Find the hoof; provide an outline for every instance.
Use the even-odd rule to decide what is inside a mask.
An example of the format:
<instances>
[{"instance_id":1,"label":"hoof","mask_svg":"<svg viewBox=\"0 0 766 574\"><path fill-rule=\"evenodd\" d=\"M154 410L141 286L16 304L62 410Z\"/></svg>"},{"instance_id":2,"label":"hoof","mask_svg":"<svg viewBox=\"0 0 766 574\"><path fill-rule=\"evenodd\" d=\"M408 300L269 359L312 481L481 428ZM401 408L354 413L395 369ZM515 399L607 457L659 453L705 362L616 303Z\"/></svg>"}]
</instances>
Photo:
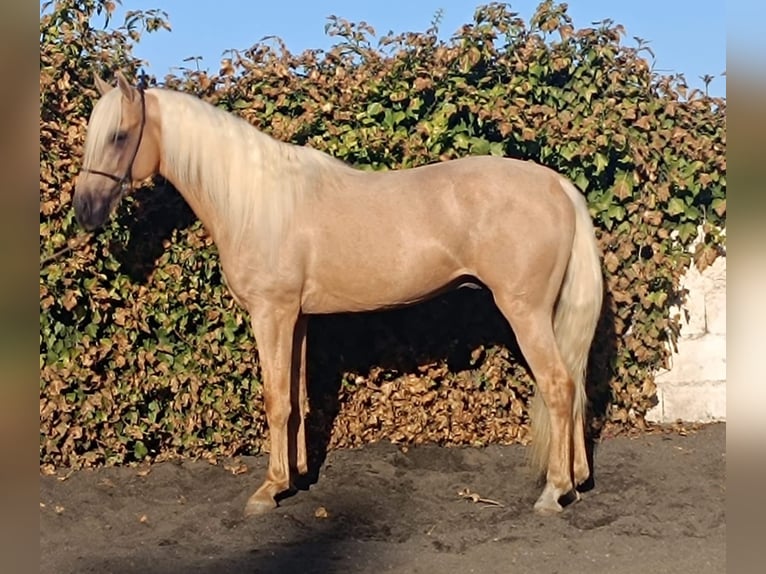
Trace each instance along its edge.
<instances>
[{"instance_id":1,"label":"hoof","mask_svg":"<svg viewBox=\"0 0 766 574\"><path fill-rule=\"evenodd\" d=\"M246 503L244 511L244 516L247 518L265 514L277 507L277 502L272 498L257 497L259 495L253 495Z\"/></svg>"},{"instance_id":2,"label":"hoof","mask_svg":"<svg viewBox=\"0 0 766 574\"><path fill-rule=\"evenodd\" d=\"M564 507L574 503L580 501L582 497L578 489L574 488L564 495L560 497L558 502Z\"/></svg>"},{"instance_id":3,"label":"hoof","mask_svg":"<svg viewBox=\"0 0 766 574\"><path fill-rule=\"evenodd\" d=\"M546 487L534 506L534 510L539 514L548 516L562 512L564 507L580 500L581 496L576 488L572 488L566 493L560 496L555 493L556 489L546 486Z\"/></svg>"},{"instance_id":4,"label":"hoof","mask_svg":"<svg viewBox=\"0 0 766 574\"><path fill-rule=\"evenodd\" d=\"M552 502L547 500L538 499L534 506L534 509L537 514L545 516L551 516L559 513L563 511L563 507L559 503L555 501Z\"/></svg>"},{"instance_id":5,"label":"hoof","mask_svg":"<svg viewBox=\"0 0 766 574\"><path fill-rule=\"evenodd\" d=\"M595 488L595 482L592 476L589 476L586 480L577 483L576 488L578 492L582 493L587 492Z\"/></svg>"}]
</instances>

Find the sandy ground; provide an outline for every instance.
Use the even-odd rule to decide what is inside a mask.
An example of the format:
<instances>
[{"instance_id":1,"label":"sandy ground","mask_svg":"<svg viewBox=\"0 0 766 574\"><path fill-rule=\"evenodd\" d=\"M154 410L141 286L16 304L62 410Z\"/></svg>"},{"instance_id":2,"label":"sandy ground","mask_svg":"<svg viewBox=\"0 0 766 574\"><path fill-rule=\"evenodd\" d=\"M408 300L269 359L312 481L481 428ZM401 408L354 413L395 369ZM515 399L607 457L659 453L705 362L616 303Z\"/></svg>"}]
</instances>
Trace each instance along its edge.
<instances>
[{"instance_id":1,"label":"sandy ground","mask_svg":"<svg viewBox=\"0 0 766 574\"><path fill-rule=\"evenodd\" d=\"M448 573L538 572L543 573L708 573L725 571L725 424L714 424L682 436L674 433L603 439L595 453L595 485L580 501L554 517L539 517L531 509L539 490L524 467L525 447L449 448L428 445L405 448L390 444L373 444L360 449L330 452L320 470L318 482L281 502L281 506L268 516L245 520L241 512L248 495L258 486L266 465L266 457L247 457L214 465L204 462L164 463L144 468L110 468L40 477L40 573L178 574L183 573ZM484 504L457 495L465 488L502 505Z\"/></svg>"}]
</instances>

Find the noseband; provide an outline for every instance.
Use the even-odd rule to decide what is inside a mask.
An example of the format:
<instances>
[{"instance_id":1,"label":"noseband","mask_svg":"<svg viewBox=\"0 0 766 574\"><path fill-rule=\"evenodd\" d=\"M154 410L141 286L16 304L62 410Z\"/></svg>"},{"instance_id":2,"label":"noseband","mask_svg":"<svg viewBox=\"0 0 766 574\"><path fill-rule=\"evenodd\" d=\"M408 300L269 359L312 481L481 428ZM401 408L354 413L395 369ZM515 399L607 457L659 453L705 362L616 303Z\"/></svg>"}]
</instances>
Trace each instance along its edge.
<instances>
[{"instance_id":1,"label":"noseband","mask_svg":"<svg viewBox=\"0 0 766 574\"><path fill-rule=\"evenodd\" d=\"M82 168L81 171L105 177L115 182L115 187L111 190L110 195L115 195L116 192L121 192L124 187L132 181L132 168L141 144L146 120L146 108L144 90L143 86L139 86L138 89L140 96L142 116L139 131L139 135L138 140L132 154L130 162L127 171L122 177L103 171L86 168Z\"/></svg>"}]
</instances>

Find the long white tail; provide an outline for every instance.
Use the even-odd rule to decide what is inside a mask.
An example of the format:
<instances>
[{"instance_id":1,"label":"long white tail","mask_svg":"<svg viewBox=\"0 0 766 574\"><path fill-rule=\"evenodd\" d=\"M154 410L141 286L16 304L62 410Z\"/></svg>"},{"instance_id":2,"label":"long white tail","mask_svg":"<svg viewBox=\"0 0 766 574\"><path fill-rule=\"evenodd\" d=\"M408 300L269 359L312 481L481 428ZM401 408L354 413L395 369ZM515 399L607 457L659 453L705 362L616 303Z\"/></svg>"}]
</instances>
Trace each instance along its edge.
<instances>
[{"instance_id":1,"label":"long white tail","mask_svg":"<svg viewBox=\"0 0 766 574\"><path fill-rule=\"evenodd\" d=\"M585 199L576 187L563 176L560 181L563 189L571 200L575 210L575 233L570 258L554 316L554 331L560 354L575 384L574 416L576 420L584 421L586 405L585 378L589 353L601 311L603 295L603 282L599 254L592 222ZM550 445L550 418L540 393L536 391L530 409L532 437L530 463L534 471L541 477L547 470Z\"/></svg>"}]
</instances>

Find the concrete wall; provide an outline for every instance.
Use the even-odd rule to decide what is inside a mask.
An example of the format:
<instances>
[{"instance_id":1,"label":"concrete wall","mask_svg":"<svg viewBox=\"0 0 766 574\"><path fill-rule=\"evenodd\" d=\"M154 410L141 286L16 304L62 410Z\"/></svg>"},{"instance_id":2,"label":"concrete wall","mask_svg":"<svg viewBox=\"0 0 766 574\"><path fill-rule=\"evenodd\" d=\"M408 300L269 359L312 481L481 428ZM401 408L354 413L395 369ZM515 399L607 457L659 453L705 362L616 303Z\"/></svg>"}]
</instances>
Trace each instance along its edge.
<instances>
[{"instance_id":1,"label":"concrete wall","mask_svg":"<svg viewBox=\"0 0 766 574\"><path fill-rule=\"evenodd\" d=\"M689 422L707 422L725 420L726 414L726 257L720 257L701 274L692 264L681 285L689 291L685 308L681 310L682 322L681 335L678 342L678 353L672 356L670 370L659 373L656 378L658 403L647 415L647 419L656 422L673 422L680 419Z\"/></svg>"}]
</instances>

